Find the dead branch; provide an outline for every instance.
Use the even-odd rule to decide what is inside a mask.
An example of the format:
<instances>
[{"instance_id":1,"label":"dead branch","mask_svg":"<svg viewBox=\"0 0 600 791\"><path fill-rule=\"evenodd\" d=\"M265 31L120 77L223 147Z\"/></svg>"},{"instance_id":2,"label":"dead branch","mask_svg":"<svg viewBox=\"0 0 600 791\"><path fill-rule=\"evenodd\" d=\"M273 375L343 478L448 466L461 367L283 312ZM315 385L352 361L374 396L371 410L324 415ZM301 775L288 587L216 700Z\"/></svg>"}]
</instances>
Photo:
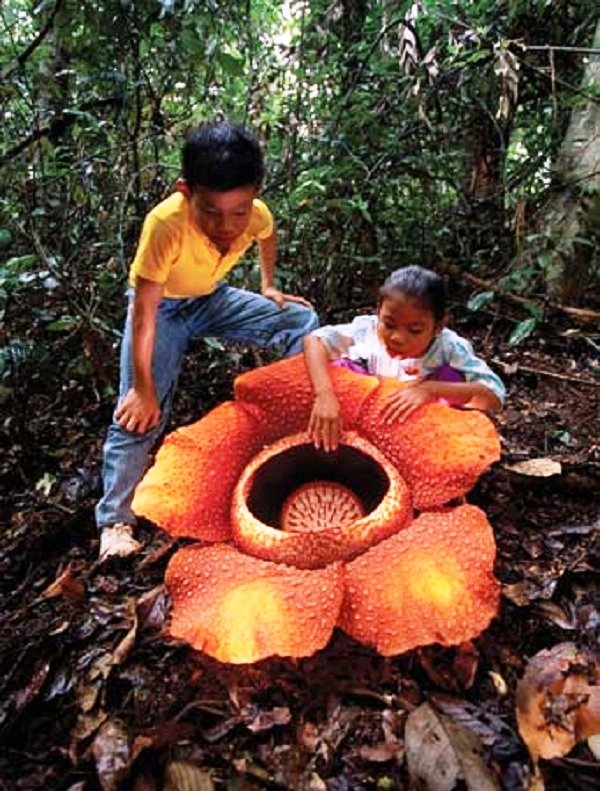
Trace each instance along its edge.
<instances>
[{"instance_id":1,"label":"dead branch","mask_svg":"<svg viewBox=\"0 0 600 791\"><path fill-rule=\"evenodd\" d=\"M79 113L108 106L122 107L123 103L123 97L116 95L103 98L96 98L84 103L76 110L66 110L59 114L47 125L37 128L7 151L0 156L0 165L4 165L39 140L46 137L52 140L58 140L68 127L80 119Z\"/></svg>"},{"instance_id":2,"label":"dead branch","mask_svg":"<svg viewBox=\"0 0 600 791\"><path fill-rule=\"evenodd\" d=\"M522 305L535 305L544 309L566 314L575 320L588 324L600 324L600 312L589 309L578 308L548 301L538 300L519 296L499 286L491 281L477 277L468 273L462 272L461 276L469 282L478 287L498 293L504 299L511 302Z\"/></svg>"},{"instance_id":3,"label":"dead branch","mask_svg":"<svg viewBox=\"0 0 600 791\"><path fill-rule=\"evenodd\" d=\"M516 367L515 372L522 371L527 373L531 373L570 382L592 386L599 387L600 383L590 379L574 376L523 365L519 363ZM491 360L504 371L513 370L511 365L497 358Z\"/></svg>"},{"instance_id":4,"label":"dead branch","mask_svg":"<svg viewBox=\"0 0 600 791\"><path fill-rule=\"evenodd\" d=\"M36 36L24 50L10 63L0 72L0 80L4 80L27 61L30 56L40 45L51 30L54 20L65 0L56 0L55 4L46 21Z\"/></svg>"}]
</instances>

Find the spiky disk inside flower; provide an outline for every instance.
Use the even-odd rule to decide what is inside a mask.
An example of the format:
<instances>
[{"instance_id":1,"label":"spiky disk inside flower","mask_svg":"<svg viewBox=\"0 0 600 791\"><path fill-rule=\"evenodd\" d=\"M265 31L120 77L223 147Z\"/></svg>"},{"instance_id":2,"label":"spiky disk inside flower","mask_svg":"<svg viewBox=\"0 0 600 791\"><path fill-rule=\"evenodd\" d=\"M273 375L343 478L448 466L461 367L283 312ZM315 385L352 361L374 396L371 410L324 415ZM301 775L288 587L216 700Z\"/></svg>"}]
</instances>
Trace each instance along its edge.
<instances>
[{"instance_id":1,"label":"spiky disk inside flower","mask_svg":"<svg viewBox=\"0 0 600 791\"><path fill-rule=\"evenodd\" d=\"M346 590L339 625L354 638L372 646L385 655L398 654L415 647L435 643L453 645L472 638L485 629L496 612L499 599L499 585L493 576L495 545L492 530L483 512L474 506L465 505L457 508L422 514L405 530L384 541L347 565L345 569Z\"/></svg>"},{"instance_id":2,"label":"spiky disk inside flower","mask_svg":"<svg viewBox=\"0 0 600 791\"><path fill-rule=\"evenodd\" d=\"M381 417L381 410L387 398L403 385L386 378L377 391L372 394L363 405L358 421L359 431L392 461L406 481L411 491L414 505L419 510L434 508L467 493L487 467L500 458L500 441L496 430L489 418L479 411L458 409L437 403L426 404L418 409L404 422L384 423Z\"/></svg>"},{"instance_id":3,"label":"spiky disk inside flower","mask_svg":"<svg viewBox=\"0 0 600 791\"><path fill-rule=\"evenodd\" d=\"M281 511L281 529L293 532L305 532L325 530L335 527L341 527L348 525L361 518L365 515L365 509L359 497L347 487L337 482L318 480L304 484L289 495L283 504Z\"/></svg>"},{"instance_id":4,"label":"spiky disk inside flower","mask_svg":"<svg viewBox=\"0 0 600 791\"><path fill-rule=\"evenodd\" d=\"M189 537L207 541L224 541L230 536L230 506L232 493L240 474L249 460L263 446L264 424L261 420L260 410L234 402L224 402L194 424L181 428L168 435L158 452L154 463L136 489L133 504L134 513L149 519L172 535Z\"/></svg>"},{"instance_id":5,"label":"spiky disk inside flower","mask_svg":"<svg viewBox=\"0 0 600 791\"><path fill-rule=\"evenodd\" d=\"M302 355L298 355L275 363L243 373L235 379L235 396L236 400L257 405L270 417L269 442L284 436L306 430L314 401L314 397ZM329 369L333 385L341 407L344 427L350 429L354 428L362 404L369 394L377 388L379 382L375 377L360 375L332 364Z\"/></svg>"},{"instance_id":6,"label":"spiky disk inside flower","mask_svg":"<svg viewBox=\"0 0 600 791\"><path fill-rule=\"evenodd\" d=\"M223 662L232 663L251 663L272 655L302 657L311 655L326 644L335 625L343 596L343 572L337 564L315 571L294 569L243 555L229 545L207 547L189 546L177 552L170 561L164 578L173 603L170 632L173 637L187 641L194 647Z\"/></svg>"},{"instance_id":7,"label":"spiky disk inside flower","mask_svg":"<svg viewBox=\"0 0 600 791\"><path fill-rule=\"evenodd\" d=\"M232 507L232 538L240 549L257 557L302 568L319 568L337 560L353 558L371 546L405 527L412 517L410 493L394 466L372 445L354 433L347 431L343 443L335 453L326 453L315 449L304 433L287 437L266 448L247 465L234 491ZM326 529L306 529L299 533L282 529L281 518L288 498L305 484L324 480L342 483L358 496L364 507L364 516L342 525L337 524Z\"/></svg>"}]
</instances>

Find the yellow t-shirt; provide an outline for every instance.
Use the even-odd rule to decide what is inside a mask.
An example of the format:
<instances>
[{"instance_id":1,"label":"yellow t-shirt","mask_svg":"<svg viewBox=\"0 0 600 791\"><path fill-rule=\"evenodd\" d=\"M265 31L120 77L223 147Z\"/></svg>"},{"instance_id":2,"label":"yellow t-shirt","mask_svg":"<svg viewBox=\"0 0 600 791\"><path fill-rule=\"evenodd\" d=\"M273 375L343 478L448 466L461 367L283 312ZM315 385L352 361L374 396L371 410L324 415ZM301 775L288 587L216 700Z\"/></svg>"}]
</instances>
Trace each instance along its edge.
<instances>
[{"instance_id":1,"label":"yellow t-shirt","mask_svg":"<svg viewBox=\"0 0 600 791\"><path fill-rule=\"evenodd\" d=\"M213 292L217 284L236 264L254 241L272 236L274 225L272 214L264 202L254 199L250 218L245 230L235 240L226 254L222 254L193 221L188 198L180 192L175 192L150 211L144 222L135 257L130 269L129 284L134 287L138 275L154 282L164 284L163 297L180 298L206 295Z\"/></svg>"}]
</instances>

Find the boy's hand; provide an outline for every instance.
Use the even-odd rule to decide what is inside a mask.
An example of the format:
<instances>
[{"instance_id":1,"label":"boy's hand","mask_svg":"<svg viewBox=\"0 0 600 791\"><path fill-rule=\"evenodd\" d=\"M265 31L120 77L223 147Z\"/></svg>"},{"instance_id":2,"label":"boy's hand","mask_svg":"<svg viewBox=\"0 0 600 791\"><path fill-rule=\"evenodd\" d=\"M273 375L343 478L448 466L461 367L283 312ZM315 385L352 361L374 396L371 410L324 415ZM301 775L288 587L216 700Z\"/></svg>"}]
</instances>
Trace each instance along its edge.
<instances>
[{"instance_id":1,"label":"boy's hand","mask_svg":"<svg viewBox=\"0 0 600 791\"><path fill-rule=\"evenodd\" d=\"M267 298L275 302L281 309L285 309L286 305L286 302L294 302L308 307L312 307L311 303L302 297L281 292L280 290L273 286L262 289L262 295Z\"/></svg>"},{"instance_id":2,"label":"boy's hand","mask_svg":"<svg viewBox=\"0 0 600 791\"><path fill-rule=\"evenodd\" d=\"M434 396L431 389L431 383L427 382L417 382L405 386L390 395L386 400L380 412L383 421L387 423L397 422L403 422L415 411L421 406L433 400Z\"/></svg>"},{"instance_id":3,"label":"boy's hand","mask_svg":"<svg viewBox=\"0 0 600 791\"><path fill-rule=\"evenodd\" d=\"M138 392L135 388L131 388L118 406L115 412L115 416L122 428L129 432L136 432L142 434L158 425L160 418L160 408L154 394L145 394Z\"/></svg>"},{"instance_id":4,"label":"boy's hand","mask_svg":"<svg viewBox=\"0 0 600 791\"><path fill-rule=\"evenodd\" d=\"M341 412L338 400L333 390L326 390L316 396L309 421L308 432L311 439L317 449L322 448L326 451L335 451L339 444L342 429Z\"/></svg>"}]
</instances>

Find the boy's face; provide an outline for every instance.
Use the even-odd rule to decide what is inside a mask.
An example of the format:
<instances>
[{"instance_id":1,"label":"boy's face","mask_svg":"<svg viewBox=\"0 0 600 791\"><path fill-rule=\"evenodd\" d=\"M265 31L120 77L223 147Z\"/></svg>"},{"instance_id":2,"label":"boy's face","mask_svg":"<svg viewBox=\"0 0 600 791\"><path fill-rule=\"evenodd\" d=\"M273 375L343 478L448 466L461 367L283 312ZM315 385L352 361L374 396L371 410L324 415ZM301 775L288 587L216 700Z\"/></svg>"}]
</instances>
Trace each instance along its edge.
<instances>
[{"instance_id":1,"label":"boy's face","mask_svg":"<svg viewBox=\"0 0 600 791\"><path fill-rule=\"evenodd\" d=\"M404 294L399 294L392 297L383 298L379 307L377 330L378 336L391 356L403 358L418 358L424 354L434 337L441 330L441 324L436 322L430 310L424 308L419 301Z\"/></svg>"},{"instance_id":2,"label":"boy's face","mask_svg":"<svg viewBox=\"0 0 600 791\"><path fill-rule=\"evenodd\" d=\"M217 191L201 186L194 188L190 200L194 222L208 237L222 253L226 253L235 239L244 231L250 218L253 200L257 195L257 191L254 186L248 185L225 191Z\"/></svg>"}]
</instances>

